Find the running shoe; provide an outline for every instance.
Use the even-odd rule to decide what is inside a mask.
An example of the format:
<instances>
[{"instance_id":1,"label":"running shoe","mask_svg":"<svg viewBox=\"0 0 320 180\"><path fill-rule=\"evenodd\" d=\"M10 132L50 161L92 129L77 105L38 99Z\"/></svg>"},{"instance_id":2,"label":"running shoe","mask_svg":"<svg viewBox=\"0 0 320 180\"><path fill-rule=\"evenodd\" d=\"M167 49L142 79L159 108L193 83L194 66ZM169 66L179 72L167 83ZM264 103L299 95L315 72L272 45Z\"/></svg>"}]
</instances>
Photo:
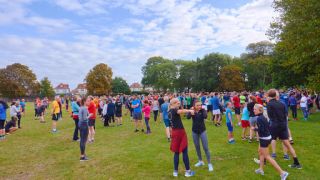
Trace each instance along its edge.
<instances>
[{"instance_id":1,"label":"running shoe","mask_svg":"<svg viewBox=\"0 0 320 180\"><path fill-rule=\"evenodd\" d=\"M289 141L292 146L294 143L294 142L295 141L291 140Z\"/></svg>"},{"instance_id":2,"label":"running shoe","mask_svg":"<svg viewBox=\"0 0 320 180\"><path fill-rule=\"evenodd\" d=\"M291 168L302 169L302 166L299 164L293 164L288 166Z\"/></svg>"},{"instance_id":3,"label":"running shoe","mask_svg":"<svg viewBox=\"0 0 320 180\"><path fill-rule=\"evenodd\" d=\"M195 172L190 170L189 170L185 172L185 177L191 177L195 175Z\"/></svg>"},{"instance_id":4,"label":"running shoe","mask_svg":"<svg viewBox=\"0 0 320 180\"><path fill-rule=\"evenodd\" d=\"M142 129L141 132L144 132L144 129Z\"/></svg>"},{"instance_id":5,"label":"running shoe","mask_svg":"<svg viewBox=\"0 0 320 180\"><path fill-rule=\"evenodd\" d=\"M276 153L272 153L271 156L274 160L276 157Z\"/></svg>"},{"instance_id":6,"label":"running shoe","mask_svg":"<svg viewBox=\"0 0 320 180\"><path fill-rule=\"evenodd\" d=\"M85 156L83 157L82 158L81 156L80 161L88 161L89 159Z\"/></svg>"},{"instance_id":7,"label":"running shoe","mask_svg":"<svg viewBox=\"0 0 320 180\"><path fill-rule=\"evenodd\" d=\"M284 160L290 160L290 158L288 154L287 154L283 156Z\"/></svg>"},{"instance_id":8,"label":"running shoe","mask_svg":"<svg viewBox=\"0 0 320 180\"><path fill-rule=\"evenodd\" d=\"M208 168L209 172L213 171L213 166L210 162L208 165Z\"/></svg>"},{"instance_id":9,"label":"running shoe","mask_svg":"<svg viewBox=\"0 0 320 180\"><path fill-rule=\"evenodd\" d=\"M285 172L280 175L281 179L282 180L286 180L287 176L288 178L289 173L287 172Z\"/></svg>"},{"instance_id":10,"label":"running shoe","mask_svg":"<svg viewBox=\"0 0 320 180\"><path fill-rule=\"evenodd\" d=\"M134 132L139 132L138 128L137 130L136 128Z\"/></svg>"},{"instance_id":11,"label":"running shoe","mask_svg":"<svg viewBox=\"0 0 320 180\"><path fill-rule=\"evenodd\" d=\"M253 159L256 164L260 164L260 160L256 158Z\"/></svg>"},{"instance_id":12,"label":"running shoe","mask_svg":"<svg viewBox=\"0 0 320 180\"><path fill-rule=\"evenodd\" d=\"M175 177L178 177L178 171L175 170L173 173L174 178Z\"/></svg>"},{"instance_id":13,"label":"running shoe","mask_svg":"<svg viewBox=\"0 0 320 180\"><path fill-rule=\"evenodd\" d=\"M257 174L264 175L264 171L259 168L260 169L255 170L256 175Z\"/></svg>"},{"instance_id":14,"label":"running shoe","mask_svg":"<svg viewBox=\"0 0 320 180\"><path fill-rule=\"evenodd\" d=\"M206 164L202 161L200 161L194 165L196 166L194 167L199 167L204 165Z\"/></svg>"},{"instance_id":15,"label":"running shoe","mask_svg":"<svg viewBox=\"0 0 320 180\"><path fill-rule=\"evenodd\" d=\"M252 139L249 139L248 142L251 143L252 143Z\"/></svg>"}]
</instances>

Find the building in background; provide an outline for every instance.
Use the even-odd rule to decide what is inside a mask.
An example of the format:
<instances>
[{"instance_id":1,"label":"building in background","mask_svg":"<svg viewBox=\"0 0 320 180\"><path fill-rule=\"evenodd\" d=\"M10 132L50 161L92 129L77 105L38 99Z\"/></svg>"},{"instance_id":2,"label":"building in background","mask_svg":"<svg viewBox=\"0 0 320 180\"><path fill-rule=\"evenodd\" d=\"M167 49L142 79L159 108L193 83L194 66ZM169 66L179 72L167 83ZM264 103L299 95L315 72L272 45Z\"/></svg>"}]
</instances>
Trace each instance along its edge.
<instances>
[{"instance_id":1,"label":"building in background","mask_svg":"<svg viewBox=\"0 0 320 180\"><path fill-rule=\"evenodd\" d=\"M141 85L138 83L136 82L132 84L131 83L130 88L131 92L141 92L143 89Z\"/></svg>"},{"instance_id":2,"label":"building in background","mask_svg":"<svg viewBox=\"0 0 320 180\"><path fill-rule=\"evenodd\" d=\"M59 85L54 88L55 94L58 95L69 95L71 93L70 90L70 89L68 84L60 83Z\"/></svg>"},{"instance_id":3,"label":"building in background","mask_svg":"<svg viewBox=\"0 0 320 180\"><path fill-rule=\"evenodd\" d=\"M74 95L78 95L83 96L87 95L87 88L86 83L81 83L83 84L78 84L78 86L73 90L72 91L73 96Z\"/></svg>"}]
</instances>

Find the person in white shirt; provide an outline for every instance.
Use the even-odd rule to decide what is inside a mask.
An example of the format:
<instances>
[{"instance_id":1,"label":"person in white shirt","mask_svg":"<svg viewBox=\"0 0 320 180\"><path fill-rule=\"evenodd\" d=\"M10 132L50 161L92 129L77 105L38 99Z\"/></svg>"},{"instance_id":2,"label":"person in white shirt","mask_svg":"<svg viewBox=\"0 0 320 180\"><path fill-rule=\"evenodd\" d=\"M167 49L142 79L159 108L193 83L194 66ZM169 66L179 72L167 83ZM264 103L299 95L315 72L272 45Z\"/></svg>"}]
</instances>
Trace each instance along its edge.
<instances>
[{"instance_id":1,"label":"person in white shirt","mask_svg":"<svg viewBox=\"0 0 320 180\"><path fill-rule=\"evenodd\" d=\"M19 110L16 106L16 102L12 102L10 109L10 115L12 120L15 119L17 120L17 115L19 111Z\"/></svg>"},{"instance_id":2,"label":"person in white shirt","mask_svg":"<svg viewBox=\"0 0 320 180\"><path fill-rule=\"evenodd\" d=\"M308 118L308 103L307 96L307 92L304 92L302 95L302 97L300 101L300 106L304 116L304 120L307 120Z\"/></svg>"},{"instance_id":3,"label":"person in white shirt","mask_svg":"<svg viewBox=\"0 0 320 180\"><path fill-rule=\"evenodd\" d=\"M105 98L104 101L103 99L104 103L102 111L102 116L104 120L104 125L105 127L109 126L109 118L107 114L108 102Z\"/></svg>"}]
</instances>

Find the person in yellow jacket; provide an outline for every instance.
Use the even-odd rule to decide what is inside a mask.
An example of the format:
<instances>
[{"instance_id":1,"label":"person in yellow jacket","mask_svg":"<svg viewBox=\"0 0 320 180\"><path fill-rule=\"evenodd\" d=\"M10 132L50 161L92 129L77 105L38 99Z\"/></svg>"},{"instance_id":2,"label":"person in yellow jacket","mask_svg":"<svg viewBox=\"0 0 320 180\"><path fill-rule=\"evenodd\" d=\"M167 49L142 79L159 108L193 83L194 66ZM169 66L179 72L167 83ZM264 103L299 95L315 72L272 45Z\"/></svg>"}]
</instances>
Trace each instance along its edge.
<instances>
[{"instance_id":1,"label":"person in yellow jacket","mask_svg":"<svg viewBox=\"0 0 320 180\"><path fill-rule=\"evenodd\" d=\"M59 119L60 108L59 104L60 98L59 96L55 96L55 100L52 103L52 132L55 133L57 132L57 127L56 129L57 123L57 122Z\"/></svg>"}]
</instances>

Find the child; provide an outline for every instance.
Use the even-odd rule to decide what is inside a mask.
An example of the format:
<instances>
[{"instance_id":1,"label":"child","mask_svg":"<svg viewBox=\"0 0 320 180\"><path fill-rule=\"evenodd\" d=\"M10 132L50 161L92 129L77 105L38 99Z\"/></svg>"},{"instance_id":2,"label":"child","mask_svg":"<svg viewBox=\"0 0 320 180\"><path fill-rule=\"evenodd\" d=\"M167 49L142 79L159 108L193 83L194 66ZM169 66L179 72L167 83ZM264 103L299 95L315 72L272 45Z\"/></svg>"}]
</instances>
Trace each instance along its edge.
<instances>
[{"instance_id":1,"label":"child","mask_svg":"<svg viewBox=\"0 0 320 180\"><path fill-rule=\"evenodd\" d=\"M147 130L146 134L150 134L151 132L149 124L150 115L151 109L150 104L148 100L145 100L144 103L144 107L142 109L143 114L144 112L145 122Z\"/></svg>"},{"instance_id":2,"label":"child","mask_svg":"<svg viewBox=\"0 0 320 180\"><path fill-rule=\"evenodd\" d=\"M268 146L270 145L271 141L271 134L269 128L269 124L266 118L264 117L263 112L263 106L257 103L254 107L254 112L257 117L258 115L257 122L257 128L251 128L259 133L259 150L260 164L260 168L255 171L258 174L264 175L263 167L264 165L264 161L265 159L270 162L271 165L279 172L281 179L281 180L285 180L289 174L289 173L282 170L281 168L274 159L272 159L268 151Z\"/></svg>"},{"instance_id":3,"label":"child","mask_svg":"<svg viewBox=\"0 0 320 180\"><path fill-rule=\"evenodd\" d=\"M232 104L231 102L227 102L226 115L226 123L228 130L228 143L230 144L234 144L235 142L234 138L233 137L233 125L232 112L231 107L232 109Z\"/></svg>"},{"instance_id":4,"label":"child","mask_svg":"<svg viewBox=\"0 0 320 180\"><path fill-rule=\"evenodd\" d=\"M183 159L185 166L186 169L185 176L188 177L194 176L194 171L191 171L190 168L188 153L188 142L186 133L180 117L181 114L190 113L194 116L194 110L179 109L180 105L180 101L176 98L172 98L170 102L169 110L168 115L170 122L171 120L172 131L172 135L171 146L170 148L173 153L174 151L174 169L173 176L176 177L178 176L178 172L179 156L180 153L183 153Z\"/></svg>"},{"instance_id":5,"label":"child","mask_svg":"<svg viewBox=\"0 0 320 180\"><path fill-rule=\"evenodd\" d=\"M242 140L246 140L246 138L248 135L248 130L250 126L249 117L249 112L247 108L247 104L245 103L244 102L243 107L244 107L242 113L241 121L242 129Z\"/></svg>"},{"instance_id":6,"label":"child","mask_svg":"<svg viewBox=\"0 0 320 180\"><path fill-rule=\"evenodd\" d=\"M201 152L200 147L200 139L205 152L208 164L208 169L209 171L213 171L213 166L211 163L210 152L208 148L208 140L206 131L205 120L207 118L207 114L206 110L201 108L201 102L196 102L194 108L195 111L193 116L191 113L186 114L188 119L192 118L192 134L195 147L197 152L198 157L198 161L199 160L197 164L195 164L196 168L204 165L204 163L202 160Z\"/></svg>"}]
</instances>

